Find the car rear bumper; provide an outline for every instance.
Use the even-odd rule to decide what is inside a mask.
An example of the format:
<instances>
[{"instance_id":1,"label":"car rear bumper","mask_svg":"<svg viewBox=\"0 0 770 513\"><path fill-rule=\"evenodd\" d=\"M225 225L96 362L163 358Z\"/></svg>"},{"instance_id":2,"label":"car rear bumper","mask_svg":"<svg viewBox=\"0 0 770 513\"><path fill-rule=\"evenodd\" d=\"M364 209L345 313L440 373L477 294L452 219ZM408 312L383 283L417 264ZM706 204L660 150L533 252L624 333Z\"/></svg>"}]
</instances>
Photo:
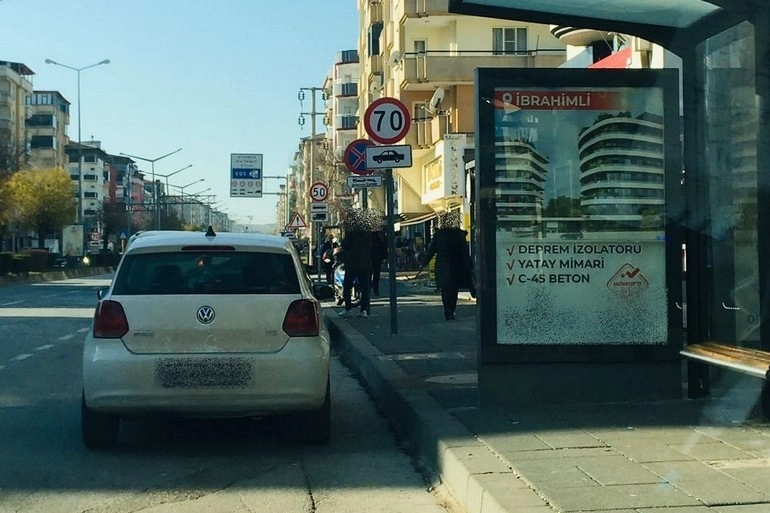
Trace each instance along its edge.
<instances>
[{"instance_id":1,"label":"car rear bumper","mask_svg":"<svg viewBox=\"0 0 770 513\"><path fill-rule=\"evenodd\" d=\"M119 340L93 338L88 336L84 345L83 366L83 382L86 404L91 410L126 416L163 415L222 417L256 416L318 409L324 402L329 371L329 344L326 338L293 338L280 351L273 353L186 354L180 355L158 354L136 354L129 352Z\"/></svg>"}]
</instances>

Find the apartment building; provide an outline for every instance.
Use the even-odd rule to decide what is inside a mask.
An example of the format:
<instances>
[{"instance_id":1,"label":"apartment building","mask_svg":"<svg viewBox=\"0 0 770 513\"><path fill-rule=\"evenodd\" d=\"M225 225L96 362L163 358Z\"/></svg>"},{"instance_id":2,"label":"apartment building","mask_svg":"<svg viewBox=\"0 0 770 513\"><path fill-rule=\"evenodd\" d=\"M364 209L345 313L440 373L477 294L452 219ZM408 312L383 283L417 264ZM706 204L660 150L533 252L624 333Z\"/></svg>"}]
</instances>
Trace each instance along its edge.
<instances>
[{"instance_id":1,"label":"apartment building","mask_svg":"<svg viewBox=\"0 0 770 513\"><path fill-rule=\"evenodd\" d=\"M23 153L26 149L27 142L25 121L29 114L29 109L27 105L27 97L33 93L33 85L31 78L35 73L23 63L0 61L0 131L6 136L12 148L16 148Z\"/></svg>"},{"instance_id":2,"label":"apartment building","mask_svg":"<svg viewBox=\"0 0 770 513\"><path fill-rule=\"evenodd\" d=\"M67 129L70 118L70 102L57 91L33 91L26 99L27 110L30 116L26 119L26 139L28 143L30 167L41 169L58 167L66 170L69 161L65 149L68 142Z\"/></svg>"},{"instance_id":3,"label":"apartment building","mask_svg":"<svg viewBox=\"0 0 770 513\"><path fill-rule=\"evenodd\" d=\"M464 158L466 150L475 147L474 73L478 67L511 68L557 67L567 61L566 45L551 33L549 25L457 15L448 13L449 0L359 0L360 26L359 48L361 75L360 112L364 112L370 103L380 97L396 97L408 107L412 115L412 127L402 143L412 145L413 167L394 169L397 211L402 236L409 238L425 234L424 223L443 211L460 210L465 214L465 228L470 224L469 185ZM384 195L381 190L372 195L372 203L384 208ZM366 138L363 126L359 123L358 136Z\"/></svg>"},{"instance_id":4,"label":"apartment building","mask_svg":"<svg viewBox=\"0 0 770 513\"><path fill-rule=\"evenodd\" d=\"M352 205L353 198L346 182L348 171L344 164L344 153L349 144L357 138L358 123L360 67L358 50L347 50L336 53L335 63L324 81L323 89L325 101L325 112L323 120L326 130L325 152L327 156L324 177L329 188L329 196L327 200L329 207L326 224L331 225L339 225L341 212ZM362 194L366 191L359 191L358 201L365 204L368 198Z\"/></svg>"},{"instance_id":5,"label":"apartment building","mask_svg":"<svg viewBox=\"0 0 770 513\"><path fill-rule=\"evenodd\" d=\"M109 163L112 157L101 149L101 144L98 140L85 143L70 142L65 149L69 159L68 170L73 182L73 189L77 198L77 224L83 224L85 234L97 231L101 232L103 217L103 206L105 198L109 197Z\"/></svg>"}]
</instances>

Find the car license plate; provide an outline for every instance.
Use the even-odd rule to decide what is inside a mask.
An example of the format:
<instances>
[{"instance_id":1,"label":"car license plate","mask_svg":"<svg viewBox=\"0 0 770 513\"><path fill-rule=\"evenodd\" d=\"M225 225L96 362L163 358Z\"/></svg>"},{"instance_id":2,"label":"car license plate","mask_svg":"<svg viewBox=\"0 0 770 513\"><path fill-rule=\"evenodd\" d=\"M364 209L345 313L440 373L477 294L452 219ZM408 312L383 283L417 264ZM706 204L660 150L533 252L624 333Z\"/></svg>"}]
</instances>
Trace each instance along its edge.
<instances>
[{"instance_id":1,"label":"car license plate","mask_svg":"<svg viewBox=\"0 0 770 513\"><path fill-rule=\"evenodd\" d=\"M157 361L155 367L155 383L164 388L244 388L252 382L253 376L253 368L248 360L241 358L164 358Z\"/></svg>"}]
</instances>

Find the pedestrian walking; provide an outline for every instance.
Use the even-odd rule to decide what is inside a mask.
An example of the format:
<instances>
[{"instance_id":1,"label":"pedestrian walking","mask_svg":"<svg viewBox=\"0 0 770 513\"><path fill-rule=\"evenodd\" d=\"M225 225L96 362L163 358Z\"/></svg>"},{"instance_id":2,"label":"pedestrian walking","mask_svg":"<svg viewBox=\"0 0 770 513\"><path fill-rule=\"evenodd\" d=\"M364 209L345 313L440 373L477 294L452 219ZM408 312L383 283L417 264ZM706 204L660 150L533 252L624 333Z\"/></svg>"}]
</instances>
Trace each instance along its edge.
<instances>
[{"instance_id":1,"label":"pedestrian walking","mask_svg":"<svg viewBox=\"0 0 770 513\"><path fill-rule=\"evenodd\" d=\"M341 244L344 256L345 274L343 281L343 298L345 306L344 316L348 317L352 316L351 291L354 284L359 288L361 295L359 317L366 317L370 316L370 291L372 267L372 234L373 226L369 217L364 209L356 208L348 211L343 222L345 234Z\"/></svg>"},{"instance_id":2,"label":"pedestrian walking","mask_svg":"<svg viewBox=\"0 0 770 513\"><path fill-rule=\"evenodd\" d=\"M379 286L383 263L388 257L388 250L385 238L384 230L380 227L372 233L372 280L371 285L372 295L377 298L380 294Z\"/></svg>"},{"instance_id":3,"label":"pedestrian walking","mask_svg":"<svg viewBox=\"0 0 770 513\"><path fill-rule=\"evenodd\" d=\"M466 239L467 231L460 229L460 213L455 211L442 214L438 219L438 228L434 234L426 251L422 256L421 265L426 267L434 255L436 256L435 271L436 286L440 289L445 320L454 320L456 307L458 299L458 289L466 287L470 288L473 295L475 295L472 279L472 266Z\"/></svg>"}]
</instances>

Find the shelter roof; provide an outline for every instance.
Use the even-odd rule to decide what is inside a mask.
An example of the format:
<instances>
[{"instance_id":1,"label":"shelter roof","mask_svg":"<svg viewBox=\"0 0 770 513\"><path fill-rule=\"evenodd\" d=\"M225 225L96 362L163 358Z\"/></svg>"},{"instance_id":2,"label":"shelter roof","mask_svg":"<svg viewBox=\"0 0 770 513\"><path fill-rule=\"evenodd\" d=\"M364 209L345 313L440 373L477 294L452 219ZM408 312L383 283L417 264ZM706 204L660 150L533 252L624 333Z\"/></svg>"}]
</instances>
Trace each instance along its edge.
<instances>
[{"instance_id":1,"label":"shelter roof","mask_svg":"<svg viewBox=\"0 0 770 513\"><path fill-rule=\"evenodd\" d=\"M761 5L763 0L560 0L449 0L449 11L454 13L548 24L611 31L638 36L665 46L674 51L678 48L690 48L693 44L759 14L765 7Z\"/></svg>"}]
</instances>

